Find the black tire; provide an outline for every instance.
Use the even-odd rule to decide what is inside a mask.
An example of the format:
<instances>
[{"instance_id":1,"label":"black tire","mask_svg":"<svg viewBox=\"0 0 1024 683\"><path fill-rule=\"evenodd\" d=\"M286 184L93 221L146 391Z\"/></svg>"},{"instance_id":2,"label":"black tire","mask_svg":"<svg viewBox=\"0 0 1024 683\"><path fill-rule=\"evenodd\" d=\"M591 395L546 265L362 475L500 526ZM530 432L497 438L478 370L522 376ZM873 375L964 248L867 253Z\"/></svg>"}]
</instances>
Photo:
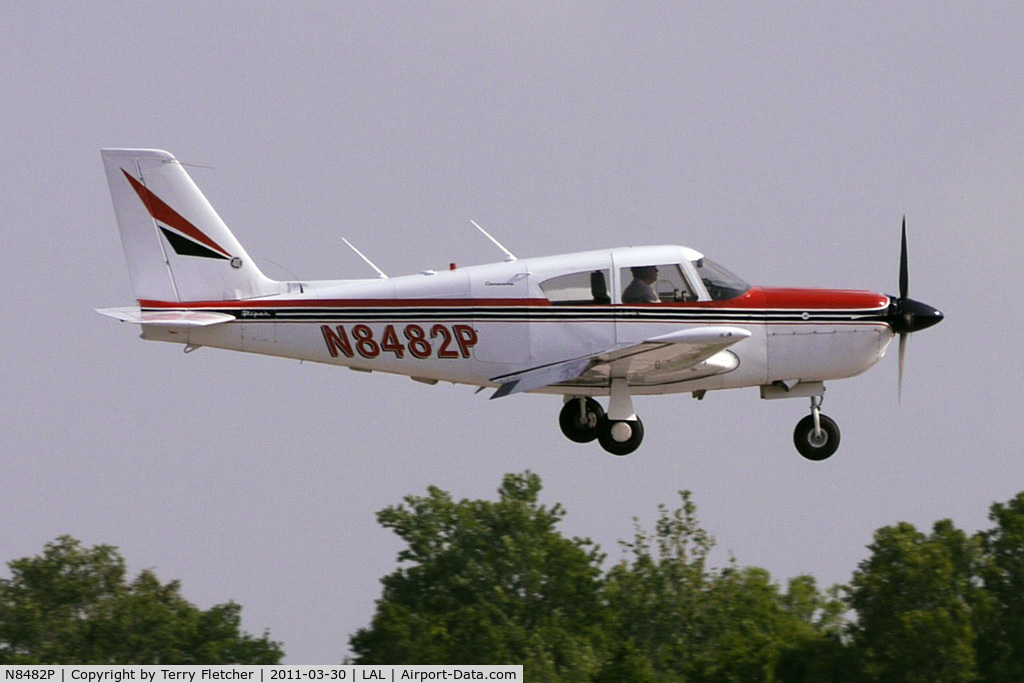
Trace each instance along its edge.
<instances>
[{"instance_id":1,"label":"black tire","mask_svg":"<svg viewBox=\"0 0 1024 683\"><path fill-rule=\"evenodd\" d=\"M823 435L816 440L814 434L815 429L813 415L808 415L799 421L794 432L794 443L800 454L808 460L817 461L822 461L833 455L840 445L840 431L836 423L824 414L819 414L820 424Z\"/></svg>"},{"instance_id":2,"label":"black tire","mask_svg":"<svg viewBox=\"0 0 1024 683\"><path fill-rule=\"evenodd\" d=\"M588 443L598 438L598 426L605 416L605 412L600 404L592 398L585 398L586 419L584 420L580 410L578 399L574 399L564 404L559 416L559 424L563 433L568 439L577 443Z\"/></svg>"},{"instance_id":3,"label":"black tire","mask_svg":"<svg viewBox=\"0 0 1024 683\"><path fill-rule=\"evenodd\" d=\"M610 420L606 417L599 422L597 430L597 437L600 444L606 451L618 456L623 456L632 453L639 447L644 435L644 428L640 419L625 421ZM618 441L613 435L613 430L617 424L629 425L630 431L629 437L624 441Z\"/></svg>"}]
</instances>

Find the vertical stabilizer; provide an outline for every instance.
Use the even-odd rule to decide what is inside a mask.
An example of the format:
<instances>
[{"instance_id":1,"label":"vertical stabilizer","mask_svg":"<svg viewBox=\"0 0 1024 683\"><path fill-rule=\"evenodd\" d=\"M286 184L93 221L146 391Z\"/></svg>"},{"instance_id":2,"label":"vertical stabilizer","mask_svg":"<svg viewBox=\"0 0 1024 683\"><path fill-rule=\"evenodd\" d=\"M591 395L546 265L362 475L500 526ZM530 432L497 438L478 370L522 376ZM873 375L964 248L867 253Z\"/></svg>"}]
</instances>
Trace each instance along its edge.
<instances>
[{"instance_id":1,"label":"vertical stabilizer","mask_svg":"<svg viewBox=\"0 0 1024 683\"><path fill-rule=\"evenodd\" d=\"M262 274L181 165L171 154L158 150L132 149L103 149L102 156L133 289L139 302L186 302L248 299L282 292L286 287Z\"/></svg>"}]
</instances>

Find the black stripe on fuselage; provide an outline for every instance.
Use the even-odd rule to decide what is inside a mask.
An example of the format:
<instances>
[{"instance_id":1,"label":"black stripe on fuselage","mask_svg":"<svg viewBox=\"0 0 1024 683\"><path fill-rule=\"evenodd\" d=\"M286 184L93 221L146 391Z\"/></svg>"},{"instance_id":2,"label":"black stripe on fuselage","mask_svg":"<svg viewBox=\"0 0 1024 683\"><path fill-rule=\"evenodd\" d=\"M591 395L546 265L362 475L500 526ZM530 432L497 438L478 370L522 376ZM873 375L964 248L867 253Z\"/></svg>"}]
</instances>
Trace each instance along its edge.
<instances>
[{"instance_id":1,"label":"black stripe on fuselage","mask_svg":"<svg viewBox=\"0 0 1024 683\"><path fill-rule=\"evenodd\" d=\"M776 309L677 308L577 307L416 307L278 307L256 307L249 309L204 307L200 311L229 314L242 322L380 322L457 321L555 323L560 322L619 322L797 324L886 323L885 309L812 310ZM159 308L151 311L188 310Z\"/></svg>"}]
</instances>

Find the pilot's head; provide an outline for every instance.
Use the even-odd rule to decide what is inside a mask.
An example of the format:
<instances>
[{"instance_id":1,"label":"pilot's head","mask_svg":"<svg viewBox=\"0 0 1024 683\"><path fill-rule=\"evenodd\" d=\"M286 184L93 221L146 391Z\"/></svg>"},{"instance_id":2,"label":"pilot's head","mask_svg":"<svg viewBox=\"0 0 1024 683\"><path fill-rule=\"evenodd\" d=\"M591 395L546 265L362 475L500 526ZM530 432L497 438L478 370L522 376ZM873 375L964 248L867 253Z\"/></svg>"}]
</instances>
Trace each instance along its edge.
<instances>
[{"instance_id":1,"label":"pilot's head","mask_svg":"<svg viewBox=\"0 0 1024 683\"><path fill-rule=\"evenodd\" d=\"M657 277L658 271L657 267L652 265L653 266L640 266L632 267L631 270L633 277L644 282L653 282Z\"/></svg>"}]
</instances>

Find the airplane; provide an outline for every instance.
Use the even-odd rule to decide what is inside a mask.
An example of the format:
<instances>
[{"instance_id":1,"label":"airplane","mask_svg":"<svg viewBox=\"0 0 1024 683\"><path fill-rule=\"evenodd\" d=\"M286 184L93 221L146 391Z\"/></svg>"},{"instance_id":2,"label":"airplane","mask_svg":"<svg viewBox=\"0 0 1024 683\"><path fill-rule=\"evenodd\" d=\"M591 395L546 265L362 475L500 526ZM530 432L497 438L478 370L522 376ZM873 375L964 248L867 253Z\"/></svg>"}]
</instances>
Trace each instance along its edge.
<instances>
[{"instance_id":1,"label":"airplane","mask_svg":"<svg viewBox=\"0 0 1024 683\"><path fill-rule=\"evenodd\" d=\"M811 411L794 428L794 443L801 456L816 462L831 457L840 444L840 430L821 410L826 382L860 375L877 363L898 334L900 388L907 336L941 322L942 312L908 297L906 218L902 230L898 297L865 291L755 287L696 251L682 246L637 246L519 259L475 223L506 254L503 262L389 277L353 248L378 273L375 278L322 281L276 281L263 274L172 154L150 149L102 149L102 157L137 306L95 309L105 316L140 325L142 339L183 344L185 352L210 347L344 366L356 371L396 373L430 385L445 382L494 389L492 400L523 392L562 395L559 428L568 439L582 444L596 440L607 452L622 456L638 449L645 429L632 404L634 395L689 393L701 400L710 391L757 386L762 399L809 398ZM606 408L595 398L607 396Z\"/></svg>"}]
</instances>

